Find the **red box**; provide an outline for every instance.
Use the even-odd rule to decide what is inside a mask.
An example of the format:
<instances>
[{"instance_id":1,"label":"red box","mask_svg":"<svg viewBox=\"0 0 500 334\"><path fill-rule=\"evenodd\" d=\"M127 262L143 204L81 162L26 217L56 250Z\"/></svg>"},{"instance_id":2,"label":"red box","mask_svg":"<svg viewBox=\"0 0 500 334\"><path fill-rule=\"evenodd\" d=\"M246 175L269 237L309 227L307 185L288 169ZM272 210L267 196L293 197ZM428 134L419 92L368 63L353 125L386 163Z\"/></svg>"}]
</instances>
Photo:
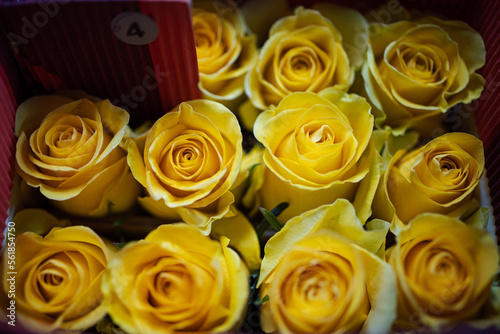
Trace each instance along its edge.
<instances>
[{"instance_id":1,"label":"red box","mask_svg":"<svg viewBox=\"0 0 500 334\"><path fill-rule=\"evenodd\" d=\"M59 0L43 1L27 0L19 2L14 0L5 0L0 3L0 122L0 230L4 230L4 224L8 217L9 200L14 168L13 154L15 149L14 122L16 106L30 96L57 91L65 88L82 89L93 95L108 99L131 112L131 124L136 125L146 119L155 119L182 101L200 97L195 46L191 27L189 0L99 1L75 1ZM484 143L490 196L486 196L488 188L484 187L486 202L490 198L496 220L500 221L500 27L500 2L493 0L400 0L400 4L409 9L424 10L446 18L465 21L482 35L486 48L486 65L479 71L487 81L482 96L467 107L475 116L463 119L470 127L474 117L479 137ZM158 34L152 42L141 45L130 44L119 39L116 34L116 18L123 13L141 13L153 19L158 27ZM338 0L333 2L355 8L382 21L391 13L390 3L397 0L382 1L358 0ZM132 36L143 33L140 23L138 28L132 25L133 19L126 28ZM289 0L290 6L312 4L312 0ZM243 5L245 0L236 0L237 4ZM495 232L500 236L498 227Z\"/></svg>"}]
</instances>

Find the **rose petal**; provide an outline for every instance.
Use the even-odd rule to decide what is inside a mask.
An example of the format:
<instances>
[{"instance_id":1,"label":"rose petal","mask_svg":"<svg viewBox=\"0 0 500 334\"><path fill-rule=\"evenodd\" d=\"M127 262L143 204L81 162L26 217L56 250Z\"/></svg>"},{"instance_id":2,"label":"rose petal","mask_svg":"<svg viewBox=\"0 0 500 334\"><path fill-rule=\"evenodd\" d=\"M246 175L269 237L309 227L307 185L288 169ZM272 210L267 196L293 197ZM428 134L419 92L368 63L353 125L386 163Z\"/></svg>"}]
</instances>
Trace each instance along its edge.
<instances>
[{"instance_id":1,"label":"rose petal","mask_svg":"<svg viewBox=\"0 0 500 334\"><path fill-rule=\"evenodd\" d=\"M327 3L315 3L312 8L319 11L324 16L330 20L338 30L342 36L342 41L350 62L355 68L359 68L364 61L363 56L366 49L368 32L368 24L365 18L357 11L350 8L340 6L335 4Z\"/></svg>"},{"instance_id":2,"label":"rose petal","mask_svg":"<svg viewBox=\"0 0 500 334\"><path fill-rule=\"evenodd\" d=\"M240 211L236 213L235 217L225 218L215 221L212 225L211 235L215 237L226 236L229 240L229 245L239 253L246 264L250 272L254 272L260 268L261 261L260 252L260 244L253 226Z\"/></svg>"},{"instance_id":3,"label":"rose petal","mask_svg":"<svg viewBox=\"0 0 500 334\"><path fill-rule=\"evenodd\" d=\"M73 100L65 97L42 95L40 96L32 97L19 105L16 111L15 131L15 135L18 136L23 132L27 133L28 137L32 133L46 116L47 114L61 106L68 103L73 102Z\"/></svg>"},{"instance_id":4,"label":"rose petal","mask_svg":"<svg viewBox=\"0 0 500 334\"><path fill-rule=\"evenodd\" d=\"M360 220L356 216L353 205L344 199L340 199L329 205L324 205L313 210L308 211L299 216L293 218L287 222L280 232L275 234L266 244L265 249L266 256L262 263L258 285L260 285L270 274L281 259L294 244L308 235L317 231L326 230L333 231L357 244L373 253L378 252L385 241L385 235L388 229L388 224L381 231L373 230L368 231L364 229Z\"/></svg>"},{"instance_id":5,"label":"rose petal","mask_svg":"<svg viewBox=\"0 0 500 334\"><path fill-rule=\"evenodd\" d=\"M469 71L469 73L472 73L483 66L485 62L485 51L484 42L480 34L472 29L466 22L453 20L443 20L436 17L427 16L417 21L424 23L434 24L440 27L448 33L452 40L457 42L459 49L460 57L464 60Z\"/></svg>"}]
</instances>

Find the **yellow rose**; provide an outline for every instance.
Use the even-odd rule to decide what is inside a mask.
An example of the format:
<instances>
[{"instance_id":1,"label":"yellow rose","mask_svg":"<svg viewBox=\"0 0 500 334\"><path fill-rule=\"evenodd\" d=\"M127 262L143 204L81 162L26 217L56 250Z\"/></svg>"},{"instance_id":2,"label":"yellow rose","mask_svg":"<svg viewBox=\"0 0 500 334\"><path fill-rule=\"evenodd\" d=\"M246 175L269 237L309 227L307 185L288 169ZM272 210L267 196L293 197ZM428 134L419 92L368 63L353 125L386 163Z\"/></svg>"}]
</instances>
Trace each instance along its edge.
<instances>
[{"instance_id":1,"label":"yellow rose","mask_svg":"<svg viewBox=\"0 0 500 334\"><path fill-rule=\"evenodd\" d=\"M478 206L478 202L473 196L473 192L478 185L483 173L484 165L484 155L482 142L474 136L464 133L448 133L433 140L421 147L408 152L400 149L392 158L387 169L382 178L373 203L373 216L392 222L391 231L396 234L407 227L408 223L418 214L427 212L444 214L456 218L465 217L472 213Z\"/></svg>"},{"instance_id":2,"label":"yellow rose","mask_svg":"<svg viewBox=\"0 0 500 334\"><path fill-rule=\"evenodd\" d=\"M35 332L50 332L59 328L71 330L85 330L95 325L106 313L103 303L101 288L102 278L108 263L109 256L107 247L99 236L88 227L81 226L61 227L54 228L44 237L31 232L26 232L16 237L15 258L15 269L9 268L9 247L4 250L2 261L2 300L9 302L11 292L15 297L16 317L21 325ZM10 283L8 279L15 276L15 290ZM16 221L21 226L23 221ZM11 274L14 270L18 274Z\"/></svg>"},{"instance_id":3,"label":"yellow rose","mask_svg":"<svg viewBox=\"0 0 500 334\"><path fill-rule=\"evenodd\" d=\"M134 176L147 190L150 196L140 200L141 204L152 213L165 219L180 220L198 227L206 234L210 233L211 223L231 213L230 208L235 198L229 190L237 178L242 158L242 136L238 121L231 111L219 103L207 100L194 100L180 104L155 122L144 138L135 141L131 139L125 143L129 152L128 161Z\"/></svg>"},{"instance_id":4,"label":"yellow rose","mask_svg":"<svg viewBox=\"0 0 500 334\"><path fill-rule=\"evenodd\" d=\"M345 332L384 333L388 332L396 316L396 281L390 266L374 253L383 250L389 223L381 221L370 221L366 230L355 214L353 206L347 200L339 200L331 205L326 205L310 211L287 222L283 229L274 235L267 243L259 279L261 299L268 295L268 301L262 304L261 315L262 328L267 332L292 333L341 333Z\"/></svg>"},{"instance_id":5,"label":"yellow rose","mask_svg":"<svg viewBox=\"0 0 500 334\"><path fill-rule=\"evenodd\" d=\"M465 23L457 21L445 21L430 17L413 21L402 21L387 25L374 23L370 25L367 58L362 70L365 91L373 107L377 126L386 125L402 130L411 127L429 131L441 125L443 118L442 114L458 103L468 103L479 97L485 82L475 71L485 64L485 49L481 36Z\"/></svg>"},{"instance_id":6,"label":"yellow rose","mask_svg":"<svg viewBox=\"0 0 500 334\"><path fill-rule=\"evenodd\" d=\"M272 105L276 105L286 96L294 92L319 92L328 87L333 87L346 92L354 81L354 64L349 58L343 44L343 37L334 24L351 25L358 24L364 30L364 21L361 15L352 15L352 11L335 7L338 12L345 13L353 20L344 20L338 19L334 23L317 11L300 7L295 10L295 15L285 17L274 23L269 32L269 37L263 45L257 62L248 73L245 79L245 91L250 101L243 105L240 111L240 115L245 126L250 128L259 110L266 110ZM332 15L331 18L338 18L343 15ZM355 33L348 35L355 38Z\"/></svg>"},{"instance_id":7,"label":"yellow rose","mask_svg":"<svg viewBox=\"0 0 500 334\"><path fill-rule=\"evenodd\" d=\"M492 295L492 282L498 270L499 255L495 241L487 232L467 225L456 219L437 214L423 214L412 220L409 229L402 232L397 238L397 244L388 250L388 261L395 271L398 282L398 325L415 327L422 326L429 326L438 332L444 330L446 325L474 320L479 326L482 319L482 326L487 327L488 310L488 300ZM500 313L498 309L495 314L497 327L500 327Z\"/></svg>"},{"instance_id":8,"label":"yellow rose","mask_svg":"<svg viewBox=\"0 0 500 334\"><path fill-rule=\"evenodd\" d=\"M200 77L199 87L204 98L216 101L224 104L229 108L234 108L240 102L244 92L244 78L246 73L255 62L258 56L255 36L250 34L243 17L239 11L238 7L216 3L212 1L194 1L192 12L193 27L196 46L199 73Z\"/></svg>"},{"instance_id":9,"label":"yellow rose","mask_svg":"<svg viewBox=\"0 0 500 334\"><path fill-rule=\"evenodd\" d=\"M329 88L318 94L306 92L294 93L284 98L276 108L272 108L260 114L255 123L254 132L255 136L265 147L263 159L265 166L262 170L262 187L258 194L261 200L260 206L271 209L281 202L287 202L291 205L278 217L283 222L301 213L324 204L332 203L339 198L345 198L353 201L359 216L363 221L371 215L370 205L379 179L380 158L375 150L371 137L373 125L373 117L370 113L370 105L361 97Z\"/></svg>"},{"instance_id":10,"label":"yellow rose","mask_svg":"<svg viewBox=\"0 0 500 334\"><path fill-rule=\"evenodd\" d=\"M130 115L124 110L114 106L107 100L99 101L89 96L77 100L64 96L54 95L33 97L21 104L16 113L16 134L18 138L16 149L16 171L30 186L39 188L42 194L51 200L52 205L71 214L94 217L126 211L135 203L140 187L131 174L126 159L126 151L119 146L124 135Z\"/></svg>"},{"instance_id":11,"label":"yellow rose","mask_svg":"<svg viewBox=\"0 0 500 334\"><path fill-rule=\"evenodd\" d=\"M199 230L185 224L161 225L143 240L127 244L110 263L103 288L109 299L109 312L115 324L128 333L210 332L214 333L227 332L235 328L245 311L248 297L248 271L236 253L228 247L229 240L223 236L219 242L201 234Z\"/></svg>"}]
</instances>

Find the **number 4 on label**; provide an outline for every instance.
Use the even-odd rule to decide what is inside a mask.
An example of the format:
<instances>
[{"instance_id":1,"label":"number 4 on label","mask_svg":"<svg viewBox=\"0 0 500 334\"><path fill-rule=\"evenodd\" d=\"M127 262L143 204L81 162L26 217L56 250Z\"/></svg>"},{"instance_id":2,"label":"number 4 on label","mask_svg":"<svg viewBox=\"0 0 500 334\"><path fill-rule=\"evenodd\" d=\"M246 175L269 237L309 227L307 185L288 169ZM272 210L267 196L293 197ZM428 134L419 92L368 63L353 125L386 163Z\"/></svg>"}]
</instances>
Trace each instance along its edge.
<instances>
[{"instance_id":1,"label":"number 4 on label","mask_svg":"<svg viewBox=\"0 0 500 334\"><path fill-rule=\"evenodd\" d=\"M142 30L137 22L132 22L127 31L127 36L138 36L140 39L146 33Z\"/></svg>"},{"instance_id":2,"label":"number 4 on label","mask_svg":"<svg viewBox=\"0 0 500 334\"><path fill-rule=\"evenodd\" d=\"M149 16L139 12L123 12L114 18L111 24L111 28L116 37L127 44L136 45L145 45L155 41L159 34L159 28L155 21Z\"/></svg>"}]
</instances>

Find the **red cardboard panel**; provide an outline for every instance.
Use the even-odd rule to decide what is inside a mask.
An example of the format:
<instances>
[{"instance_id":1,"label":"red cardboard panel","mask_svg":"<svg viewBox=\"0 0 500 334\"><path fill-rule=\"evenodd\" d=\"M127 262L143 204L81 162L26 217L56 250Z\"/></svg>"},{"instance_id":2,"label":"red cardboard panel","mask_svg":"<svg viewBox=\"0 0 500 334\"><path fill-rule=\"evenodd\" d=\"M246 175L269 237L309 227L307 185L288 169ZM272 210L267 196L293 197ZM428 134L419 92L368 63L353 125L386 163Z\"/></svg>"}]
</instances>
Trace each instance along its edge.
<instances>
[{"instance_id":1,"label":"red cardboard panel","mask_svg":"<svg viewBox=\"0 0 500 334\"><path fill-rule=\"evenodd\" d=\"M500 20L500 2L496 1L481 1L477 2L470 2L468 6L468 23L480 33L484 40L486 51L486 61L485 66L479 71L486 80L485 88L480 98L471 104L474 109L474 113L479 136L484 143L486 159L486 167L492 207L493 207L496 221L500 221L500 107L500 27L498 23ZM500 238L500 230L497 223L496 235Z\"/></svg>"},{"instance_id":2,"label":"red cardboard panel","mask_svg":"<svg viewBox=\"0 0 500 334\"><path fill-rule=\"evenodd\" d=\"M2 60L0 68L0 231L4 231L5 227L5 222L7 218L7 209L9 206L9 200L12 183L12 179L14 175L13 168L14 146L14 122L15 110L17 106L8 78L3 66L4 62ZM3 233L0 233L0 245L4 237Z\"/></svg>"},{"instance_id":3,"label":"red cardboard panel","mask_svg":"<svg viewBox=\"0 0 500 334\"><path fill-rule=\"evenodd\" d=\"M131 113L131 123L135 125L146 119L155 119L182 101L201 97L197 87L198 77L197 62L191 23L189 4L185 1L113 1L107 2L61 1L33 3L24 1L19 5L11 5L0 9L0 20L12 45L18 63L24 76L32 88L32 95L69 88L82 89L101 98L108 98ZM132 42L116 37L119 30L132 38ZM144 20L149 19L153 22L151 27ZM142 38L142 45L133 44Z\"/></svg>"},{"instance_id":4,"label":"red cardboard panel","mask_svg":"<svg viewBox=\"0 0 500 334\"><path fill-rule=\"evenodd\" d=\"M500 29L498 22L500 19L500 3L497 1L488 1L480 3L480 8L478 8L483 15L476 18L471 23L483 37L486 49L486 63L484 67L481 71L486 80L485 88L481 97L477 102L477 107L475 113L479 134L487 149L491 145L498 145L498 140L496 140L500 127L500 112L498 106L500 102Z\"/></svg>"}]
</instances>

